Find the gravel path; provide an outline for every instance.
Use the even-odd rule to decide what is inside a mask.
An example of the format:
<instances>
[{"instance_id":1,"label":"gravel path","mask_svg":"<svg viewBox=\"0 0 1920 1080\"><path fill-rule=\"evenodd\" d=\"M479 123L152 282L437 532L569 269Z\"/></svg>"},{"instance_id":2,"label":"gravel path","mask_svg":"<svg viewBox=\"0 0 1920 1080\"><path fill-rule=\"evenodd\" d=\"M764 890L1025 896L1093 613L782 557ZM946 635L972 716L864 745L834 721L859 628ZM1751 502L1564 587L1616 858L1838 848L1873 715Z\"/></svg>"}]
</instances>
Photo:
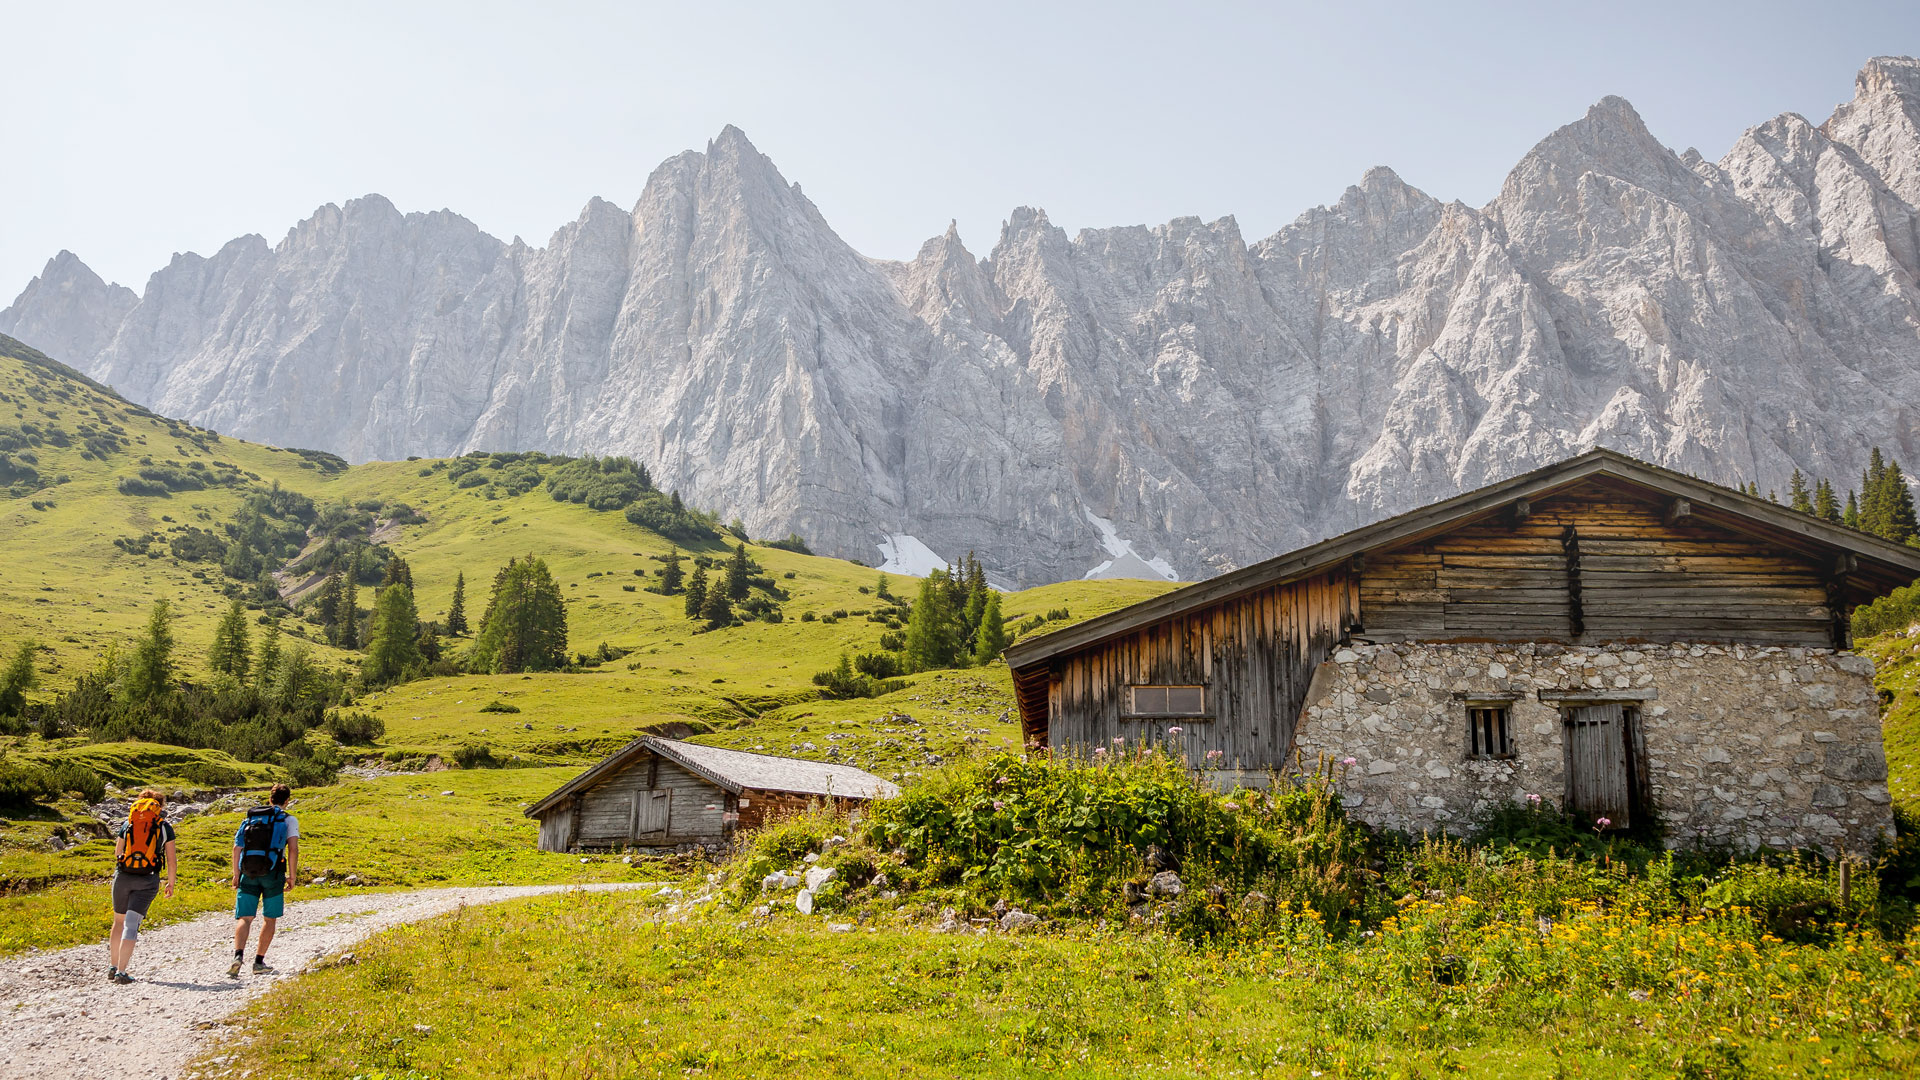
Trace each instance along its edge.
<instances>
[{"instance_id":1,"label":"gravel path","mask_svg":"<svg viewBox=\"0 0 1920 1080\"><path fill-rule=\"evenodd\" d=\"M473 905L582 888L597 891L659 887L657 882L566 886L496 886L350 895L289 903L269 956L280 975L228 977L233 921L230 913L218 912L142 933L132 966L136 984L119 987L105 982L107 960L104 942L52 952L31 952L0 961L0 1078L164 1080L178 1076L225 1019L317 958L342 950L383 929ZM115 1028L134 1033L132 1038L113 1038Z\"/></svg>"}]
</instances>

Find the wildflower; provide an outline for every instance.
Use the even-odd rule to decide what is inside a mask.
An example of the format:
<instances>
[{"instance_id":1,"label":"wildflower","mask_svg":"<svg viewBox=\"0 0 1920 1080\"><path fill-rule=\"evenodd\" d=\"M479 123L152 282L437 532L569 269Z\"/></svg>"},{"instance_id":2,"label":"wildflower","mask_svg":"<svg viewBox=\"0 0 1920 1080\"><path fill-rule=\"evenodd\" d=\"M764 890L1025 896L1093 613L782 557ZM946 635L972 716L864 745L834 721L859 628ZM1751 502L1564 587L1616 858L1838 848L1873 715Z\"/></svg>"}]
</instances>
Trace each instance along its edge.
<instances>
[{"instance_id":1,"label":"wildflower","mask_svg":"<svg viewBox=\"0 0 1920 1080\"><path fill-rule=\"evenodd\" d=\"M1229 811L1237 811L1239 807L1238 803L1232 801L1223 802L1223 808Z\"/></svg>"},{"instance_id":2,"label":"wildflower","mask_svg":"<svg viewBox=\"0 0 1920 1080\"><path fill-rule=\"evenodd\" d=\"M995 800L993 803L993 810L998 811L1004 809L1005 805L1004 801L1000 800Z\"/></svg>"},{"instance_id":3,"label":"wildflower","mask_svg":"<svg viewBox=\"0 0 1920 1080\"><path fill-rule=\"evenodd\" d=\"M1112 740L1115 745L1123 745L1125 741L1123 737L1116 737Z\"/></svg>"},{"instance_id":4,"label":"wildflower","mask_svg":"<svg viewBox=\"0 0 1920 1080\"><path fill-rule=\"evenodd\" d=\"M1207 752L1206 756L1209 761L1216 761L1221 759L1224 755L1224 751L1216 749Z\"/></svg>"},{"instance_id":5,"label":"wildflower","mask_svg":"<svg viewBox=\"0 0 1920 1080\"><path fill-rule=\"evenodd\" d=\"M1528 802L1534 806L1539 806L1542 801L1542 797L1538 794L1534 793L1528 793L1525 797Z\"/></svg>"},{"instance_id":6,"label":"wildflower","mask_svg":"<svg viewBox=\"0 0 1920 1080\"><path fill-rule=\"evenodd\" d=\"M1351 766L1357 763L1357 758L1351 756L1342 759L1341 764L1348 766Z\"/></svg>"},{"instance_id":7,"label":"wildflower","mask_svg":"<svg viewBox=\"0 0 1920 1080\"><path fill-rule=\"evenodd\" d=\"M1609 827L1612 823L1610 819L1606 817L1601 817L1596 819L1595 824L1597 828L1602 829Z\"/></svg>"},{"instance_id":8,"label":"wildflower","mask_svg":"<svg viewBox=\"0 0 1920 1080\"><path fill-rule=\"evenodd\" d=\"M1093 749L1093 755L1097 757L1107 754L1107 750L1103 747Z\"/></svg>"},{"instance_id":9,"label":"wildflower","mask_svg":"<svg viewBox=\"0 0 1920 1080\"><path fill-rule=\"evenodd\" d=\"M1004 785L1010 782L1009 778L1005 776L1001 776L996 779L996 784L1000 785Z\"/></svg>"},{"instance_id":10,"label":"wildflower","mask_svg":"<svg viewBox=\"0 0 1920 1080\"><path fill-rule=\"evenodd\" d=\"M1168 729L1168 733L1171 735L1178 735L1183 732L1183 728L1179 726L1173 726Z\"/></svg>"}]
</instances>

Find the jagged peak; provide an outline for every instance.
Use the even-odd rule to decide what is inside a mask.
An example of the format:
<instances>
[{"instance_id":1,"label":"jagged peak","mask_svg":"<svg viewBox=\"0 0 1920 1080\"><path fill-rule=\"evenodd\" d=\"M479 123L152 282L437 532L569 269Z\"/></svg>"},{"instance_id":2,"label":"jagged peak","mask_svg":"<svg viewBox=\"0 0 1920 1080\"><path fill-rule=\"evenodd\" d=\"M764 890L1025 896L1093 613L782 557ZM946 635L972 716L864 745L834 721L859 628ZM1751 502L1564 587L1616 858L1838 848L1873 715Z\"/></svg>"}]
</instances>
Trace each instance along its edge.
<instances>
[{"instance_id":1,"label":"jagged peak","mask_svg":"<svg viewBox=\"0 0 1920 1080\"><path fill-rule=\"evenodd\" d=\"M1890 93L1906 98L1920 100L1920 59L1902 56L1881 56L1869 59L1856 76L1856 96L1865 96Z\"/></svg>"}]
</instances>

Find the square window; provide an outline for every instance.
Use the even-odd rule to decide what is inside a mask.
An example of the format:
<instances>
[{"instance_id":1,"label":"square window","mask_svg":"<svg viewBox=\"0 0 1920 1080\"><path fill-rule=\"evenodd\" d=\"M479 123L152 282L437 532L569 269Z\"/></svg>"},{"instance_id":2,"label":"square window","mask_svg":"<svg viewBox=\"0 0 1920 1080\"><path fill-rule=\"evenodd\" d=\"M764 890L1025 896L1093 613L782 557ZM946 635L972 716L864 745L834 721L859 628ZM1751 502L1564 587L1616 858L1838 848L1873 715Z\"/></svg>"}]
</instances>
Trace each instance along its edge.
<instances>
[{"instance_id":1,"label":"square window","mask_svg":"<svg viewBox=\"0 0 1920 1080\"><path fill-rule=\"evenodd\" d=\"M1473 759L1509 758L1514 756L1509 707L1488 705L1468 707L1469 733L1468 756Z\"/></svg>"},{"instance_id":2,"label":"square window","mask_svg":"<svg viewBox=\"0 0 1920 1080\"><path fill-rule=\"evenodd\" d=\"M1206 715L1206 695L1204 686L1166 686L1139 685L1129 687L1127 715L1139 717L1202 717Z\"/></svg>"}]
</instances>

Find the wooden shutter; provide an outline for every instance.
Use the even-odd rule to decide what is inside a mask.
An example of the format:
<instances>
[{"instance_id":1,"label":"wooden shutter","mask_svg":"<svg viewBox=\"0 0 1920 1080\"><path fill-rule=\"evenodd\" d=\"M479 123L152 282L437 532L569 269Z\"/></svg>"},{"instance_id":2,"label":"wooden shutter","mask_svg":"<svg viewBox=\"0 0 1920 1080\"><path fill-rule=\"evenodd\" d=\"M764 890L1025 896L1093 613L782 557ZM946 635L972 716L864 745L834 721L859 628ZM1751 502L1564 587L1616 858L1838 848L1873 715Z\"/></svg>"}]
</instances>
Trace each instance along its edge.
<instances>
[{"instance_id":1,"label":"wooden shutter","mask_svg":"<svg viewBox=\"0 0 1920 1080\"><path fill-rule=\"evenodd\" d=\"M1567 715L1568 777L1567 809L1591 819L1608 818L1613 829L1630 827L1632 797L1628 760L1628 738L1623 707L1619 704L1598 704L1573 708Z\"/></svg>"}]
</instances>

